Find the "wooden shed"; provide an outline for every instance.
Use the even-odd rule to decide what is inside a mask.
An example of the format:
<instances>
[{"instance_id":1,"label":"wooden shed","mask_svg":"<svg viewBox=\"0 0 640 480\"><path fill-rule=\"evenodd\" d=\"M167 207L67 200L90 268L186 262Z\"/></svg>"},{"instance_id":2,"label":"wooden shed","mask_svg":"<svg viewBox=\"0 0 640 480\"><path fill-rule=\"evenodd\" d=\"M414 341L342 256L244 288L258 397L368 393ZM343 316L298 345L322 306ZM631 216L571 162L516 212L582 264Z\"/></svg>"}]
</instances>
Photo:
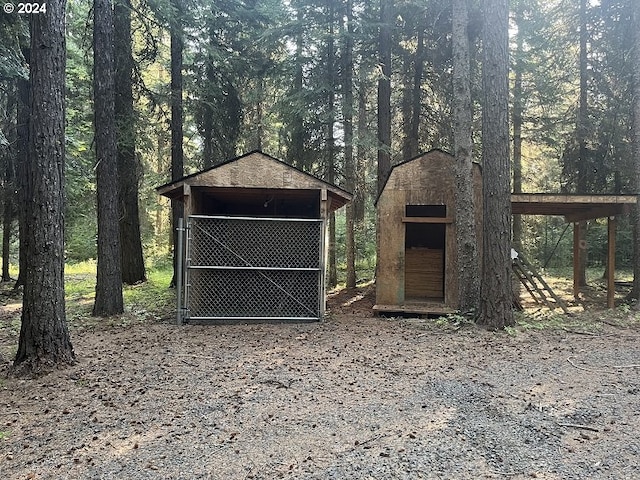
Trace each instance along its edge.
<instances>
[{"instance_id":1,"label":"wooden shed","mask_svg":"<svg viewBox=\"0 0 640 480\"><path fill-rule=\"evenodd\" d=\"M179 283L184 286L178 289L178 321L311 321L323 318L325 306L325 280L326 223L329 213L345 205L353 197L350 193L259 151L254 151L210 168L158 187L158 194L182 201L184 208L184 223L177 253L180 274Z\"/></svg>"},{"instance_id":2,"label":"wooden shed","mask_svg":"<svg viewBox=\"0 0 640 480\"><path fill-rule=\"evenodd\" d=\"M456 244L454 156L440 150L433 150L424 154L394 166L391 170L376 202L378 229L378 258L376 280L376 304L373 309L382 313L439 314L456 311L458 304L457 261ZM480 166L475 163L473 169L474 201L476 208L476 227L479 240L482 240L482 186Z\"/></svg>"}]
</instances>

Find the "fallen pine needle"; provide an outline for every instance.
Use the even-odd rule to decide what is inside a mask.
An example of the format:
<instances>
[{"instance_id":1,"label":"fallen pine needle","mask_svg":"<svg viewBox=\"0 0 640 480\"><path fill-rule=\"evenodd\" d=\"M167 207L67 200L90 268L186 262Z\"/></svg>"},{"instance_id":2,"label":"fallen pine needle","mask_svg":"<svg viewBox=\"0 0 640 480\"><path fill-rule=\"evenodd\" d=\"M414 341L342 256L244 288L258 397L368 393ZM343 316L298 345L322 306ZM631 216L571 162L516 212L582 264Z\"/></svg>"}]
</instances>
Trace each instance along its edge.
<instances>
[{"instance_id":1,"label":"fallen pine needle","mask_svg":"<svg viewBox=\"0 0 640 480\"><path fill-rule=\"evenodd\" d=\"M215 360L216 358L217 357L199 355L193 354L186 354L176 353L171 355L181 357L186 357L204 359L208 359Z\"/></svg>"},{"instance_id":2,"label":"fallen pine needle","mask_svg":"<svg viewBox=\"0 0 640 480\"><path fill-rule=\"evenodd\" d=\"M618 373L613 371L600 368L593 368L585 367L578 365L571 360L571 357L568 357L567 360L573 367L582 370L591 372L608 373L613 374ZM628 365L616 365L610 366L606 365L604 366L613 369L640 368L640 364L630 364Z\"/></svg>"},{"instance_id":3,"label":"fallen pine needle","mask_svg":"<svg viewBox=\"0 0 640 480\"><path fill-rule=\"evenodd\" d=\"M580 424L564 423L562 423L558 422L558 425L564 427L580 429L587 430L595 432L599 432L600 431L598 428Z\"/></svg>"}]
</instances>

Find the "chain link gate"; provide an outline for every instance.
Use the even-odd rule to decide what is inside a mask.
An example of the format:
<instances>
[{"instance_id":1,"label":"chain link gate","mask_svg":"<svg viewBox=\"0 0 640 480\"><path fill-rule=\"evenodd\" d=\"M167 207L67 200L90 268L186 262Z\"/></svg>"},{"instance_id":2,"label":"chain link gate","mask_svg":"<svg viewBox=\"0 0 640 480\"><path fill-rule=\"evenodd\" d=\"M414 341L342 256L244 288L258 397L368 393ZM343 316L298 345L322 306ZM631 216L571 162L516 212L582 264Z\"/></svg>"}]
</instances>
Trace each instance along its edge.
<instances>
[{"instance_id":1,"label":"chain link gate","mask_svg":"<svg viewBox=\"0 0 640 480\"><path fill-rule=\"evenodd\" d=\"M216 216L198 216L189 216L185 231L186 241L186 259L184 267L184 306L178 306L180 320L294 320L301 321L318 320L322 317L324 303L323 246L323 221L319 219L296 219Z\"/></svg>"}]
</instances>

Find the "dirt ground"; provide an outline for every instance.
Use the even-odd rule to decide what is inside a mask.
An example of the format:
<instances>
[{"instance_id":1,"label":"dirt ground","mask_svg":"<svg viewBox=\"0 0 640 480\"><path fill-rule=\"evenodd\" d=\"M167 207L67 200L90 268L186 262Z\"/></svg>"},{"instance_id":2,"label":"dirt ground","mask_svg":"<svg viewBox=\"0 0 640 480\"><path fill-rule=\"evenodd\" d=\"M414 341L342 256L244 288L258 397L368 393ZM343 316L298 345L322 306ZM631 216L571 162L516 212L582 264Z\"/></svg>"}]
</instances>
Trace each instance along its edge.
<instances>
[{"instance_id":1,"label":"dirt ground","mask_svg":"<svg viewBox=\"0 0 640 480\"><path fill-rule=\"evenodd\" d=\"M542 329L520 327L508 332L489 332L455 320L371 317L371 289L335 293L331 298L328 320L312 324L196 325L175 326L169 318L73 325L72 338L78 362L75 366L35 379L0 378L0 478L7 479L525 479L636 479L640 477L640 325L632 313L601 311L577 317L568 325ZM9 304L4 306L0 321L0 361L5 374L18 339Z\"/></svg>"}]
</instances>

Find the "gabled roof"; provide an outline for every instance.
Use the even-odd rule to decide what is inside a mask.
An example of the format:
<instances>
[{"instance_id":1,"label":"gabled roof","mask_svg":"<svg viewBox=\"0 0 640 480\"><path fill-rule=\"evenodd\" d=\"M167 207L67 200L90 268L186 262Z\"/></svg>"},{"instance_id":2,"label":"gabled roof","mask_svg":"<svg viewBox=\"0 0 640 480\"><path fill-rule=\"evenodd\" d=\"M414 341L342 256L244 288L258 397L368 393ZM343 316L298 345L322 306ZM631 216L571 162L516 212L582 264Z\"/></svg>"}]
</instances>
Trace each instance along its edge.
<instances>
[{"instance_id":1,"label":"gabled roof","mask_svg":"<svg viewBox=\"0 0 640 480\"><path fill-rule=\"evenodd\" d=\"M404 166L417 160L428 160L428 158L437 155L443 155L447 157L452 162L456 161L452 154L444 150L437 148L430 150L426 152L421 153L410 159L403 161L392 166L387 175L382 186L379 190L373 205L377 205L379 199L382 193L385 189L390 178L395 170ZM476 162L472 162L476 165L481 166Z\"/></svg>"},{"instance_id":2,"label":"gabled roof","mask_svg":"<svg viewBox=\"0 0 640 480\"><path fill-rule=\"evenodd\" d=\"M320 179L258 150L248 153L195 173L170 182L156 188L157 193L170 198L180 198L184 193L184 186L197 187L245 188L307 190L326 190L336 208L342 206L352 199L352 194L337 186Z\"/></svg>"}]
</instances>

